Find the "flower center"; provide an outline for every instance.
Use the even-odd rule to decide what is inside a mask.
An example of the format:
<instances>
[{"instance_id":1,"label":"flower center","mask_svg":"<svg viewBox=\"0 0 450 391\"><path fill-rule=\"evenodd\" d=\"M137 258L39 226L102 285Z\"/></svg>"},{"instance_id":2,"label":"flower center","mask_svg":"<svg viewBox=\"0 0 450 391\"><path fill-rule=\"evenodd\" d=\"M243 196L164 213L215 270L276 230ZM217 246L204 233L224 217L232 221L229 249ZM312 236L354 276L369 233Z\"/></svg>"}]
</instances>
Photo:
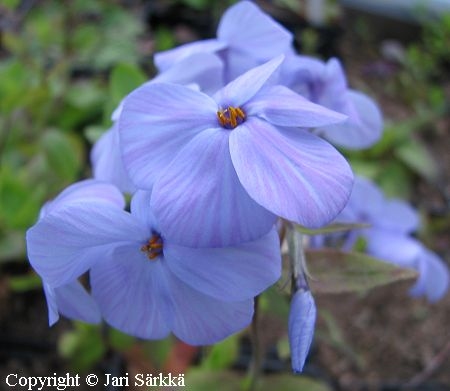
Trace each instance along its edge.
<instances>
[{"instance_id":1,"label":"flower center","mask_svg":"<svg viewBox=\"0 0 450 391\"><path fill-rule=\"evenodd\" d=\"M235 107L230 106L224 110L217 111L217 115L219 124L224 128L229 129L233 129L246 120L246 116L243 110L239 107L235 108Z\"/></svg>"},{"instance_id":2,"label":"flower center","mask_svg":"<svg viewBox=\"0 0 450 391\"><path fill-rule=\"evenodd\" d=\"M151 260L153 260L159 256L163 253L163 241L160 235L155 233L154 232L151 238L150 238L146 244L141 247L141 251L146 253L148 258Z\"/></svg>"}]
</instances>

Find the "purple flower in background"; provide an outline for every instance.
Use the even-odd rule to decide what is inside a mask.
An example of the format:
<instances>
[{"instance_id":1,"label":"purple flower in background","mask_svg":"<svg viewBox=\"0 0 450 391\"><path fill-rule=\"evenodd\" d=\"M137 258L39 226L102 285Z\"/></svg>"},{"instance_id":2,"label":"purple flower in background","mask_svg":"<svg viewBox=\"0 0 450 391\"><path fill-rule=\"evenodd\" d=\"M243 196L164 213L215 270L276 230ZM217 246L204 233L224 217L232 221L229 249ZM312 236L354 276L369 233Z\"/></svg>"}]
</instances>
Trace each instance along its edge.
<instances>
[{"instance_id":1,"label":"purple flower in background","mask_svg":"<svg viewBox=\"0 0 450 391\"><path fill-rule=\"evenodd\" d=\"M125 193L134 193L136 189L124 167L120 148L119 131L117 121L122 110L122 104L120 104L114 112L111 118L114 122L113 126L100 137L94 145L91 151L90 159L92 165L93 177L98 180L104 181L112 184Z\"/></svg>"},{"instance_id":2,"label":"purple flower in background","mask_svg":"<svg viewBox=\"0 0 450 391\"><path fill-rule=\"evenodd\" d=\"M368 180L360 177L356 177L352 194L346 207L335 220L339 222L357 223L367 223L371 227L350 231L343 245L343 250L351 250L359 237L365 238L367 252L375 257L395 264L399 266L413 268L419 272L419 279L410 292L415 295L424 295L431 301L435 301L441 298L447 291L449 284L449 272L447 267L437 255L428 250L418 241L409 236L419 228L419 218L417 212L408 204L402 200L392 199L386 199L381 191L375 184Z\"/></svg>"},{"instance_id":3,"label":"purple flower in background","mask_svg":"<svg viewBox=\"0 0 450 391\"><path fill-rule=\"evenodd\" d=\"M181 60L194 53L205 52L217 52L225 63L225 81L231 81L246 71L267 61L281 54L292 52L292 34L269 16L263 12L253 3L249 1L241 1L231 7L223 14L217 30L217 38L188 43L177 48L155 54L154 62L160 71L165 71Z\"/></svg>"},{"instance_id":4,"label":"purple flower in background","mask_svg":"<svg viewBox=\"0 0 450 391\"><path fill-rule=\"evenodd\" d=\"M313 102L348 116L347 120L340 123L317 128L313 132L334 144L351 149L357 149L369 147L379 140L382 134L383 124L382 116L376 103L368 96L360 92L348 88L345 74L338 59L334 58L325 63L319 60L306 56L299 56L291 55L286 58L280 77L280 82Z\"/></svg>"},{"instance_id":5,"label":"purple flower in background","mask_svg":"<svg viewBox=\"0 0 450 391\"><path fill-rule=\"evenodd\" d=\"M292 368L295 373L302 372L313 338L316 318L316 308L314 300L310 290L300 289L295 292L295 293L292 299L289 316L288 326Z\"/></svg>"},{"instance_id":6,"label":"purple flower in background","mask_svg":"<svg viewBox=\"0 0 450 391\"><path fill-rule=\"evenodd\" d=\"M119 122L124 163L135 185L144 189L153 188L152 206L162 229L179 242L191 246L225 246L258 238L274 224L276 215L313 228L324 225L335 217L345 205L351 190L353 175L347 162L332 146L303 128L316 127L343 121L344 116L314 104L283 86L268 86L266 82L284 59L279 57L247 72L220 90L212 97L184 86L165 83L152 83L138 88L125 99L123 111Z\"/></svg>"},{"instance_id":7,"label":"purple flower in background","mask_svg":"<svg viewBox=\"0 0 450 391\"><path fill-rule=\"evenodd\" d=\"M47 213L27 233L27 245L30 262L46 283L55 289L71 282L89 270L92 294L107 322L125 332L139 337L153 339L163 338L171 331L182 340L191 344L208 344L216 342L248 325L253 315L253 297L260 293L279 278L281 265L278 235L274 227L257 240L225 248L190 248L178 244L161 228L150 210L150 192L137 191L133 197L131 204L131 213L124 211L121 205L92 199L88 202L71 202Z\"/></svg>"}]
</instances>

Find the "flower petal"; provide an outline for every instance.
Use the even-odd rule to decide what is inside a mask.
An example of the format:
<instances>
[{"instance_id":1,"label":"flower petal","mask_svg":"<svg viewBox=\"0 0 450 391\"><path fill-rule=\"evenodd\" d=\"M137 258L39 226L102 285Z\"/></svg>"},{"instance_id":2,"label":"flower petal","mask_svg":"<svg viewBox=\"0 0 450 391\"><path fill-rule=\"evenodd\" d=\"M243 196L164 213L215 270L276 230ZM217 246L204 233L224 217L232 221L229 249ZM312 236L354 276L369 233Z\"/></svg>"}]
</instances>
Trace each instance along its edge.
<instances>
[{"instance_id":1,"label":"flower petal","mask_svg":"<svg viewBox=\"0 0 450 391\"><path fill-rule=\"evenodd\" d=\"M316 134L320 135L334 144L351 149L357 149L366 148L372 145L380 139L383 129L383 121L381 113L378 107L373 100L364 94L353 90L349 90L344 94L347 98L347 103L340 112L348 116L348 119L343 123L331 125L316 130Z\"/></svg>"},{"instance_id":2,"label":"flower petal","mask_svg":"<svg viewBox=\"0 0 450 391\"><path fill-rule=\"evenodd\" d=\"M417 211L405 201L397 199L392 199L390 200L386 200L384 204L381 212L377 217L376 221L373 222L377 227L394 231L404 234L408 234L417 230L420 224L419 216Z\"/></svg>"},{"instance_id":3,"label":"flower petal","mask_svg":"<svg viewBox=\"0 0 450 391\"><path fill-rule=\"evenodd\" d=\"M73 281L97 262L107 257L109 252L119 243L128 242L144 243L148 238L150 232L137 221L128 213L118 208L113 208L103 204L93 202L89 204L71 204L61 208L39 220L37 224L27 231L27 247L29 260L33 267L47 283L54 287L60 286Z\"/></svg>"},{"instance_id":4,"label":"flower petal","mask_svg":"<svg viewBox=\"0 0 450 391\"><path fill-rule=\"evenodd\" d=\"M210 129L201 133L184 148L167 168L154 187L151 204L160 226L162 235L173 243L192 247L203 246L210 247L229 246L256 239L269 232L275 221L275 216L253 201L242 187L231 163L228 145L229 131L221 129Z\"/></svg>"},{"instance_id":5,"label":"flower petal","mask_svg":"<svg viewBox=\"0 0 450 391\"><path fill-rule=\"evenodd\" d=\"M135 187L131 181L128 174L125 169L120 149L119 138L119 129L117 123L106 132L102 136L94 145L90 155L93 171L93 175L96 179L111 183L118 187L122 192L132 193L135 191Z\"/></svg>"},{"instance_id":6,"label":"flower petal","mask_svg":"<svg viewBox=\"0 0 450 391\"><path fill-rule=\"evenodd\" d=\"M277 69L280 66L284 59L284 55L281 55L257 67L253 68L229 83L215 94L214 98L222 108L226 108L230 106L238 107L244 104L248 101L258 92Z\"/></svg>"},{"instance_id":7,"label":"flower petal","mask_svg":"<svg viewBox=\"0 0 450 391\"><path fill-rule=\"evenodd\" d=\"M202 40L185 44L170 50L159 52L154 55L154 62L159 71L162 72L167 70L175 64L180 61L194 54L199 53L213 53L218 51L226 47L226 43L220 41L216 39L209 39L205 40Z\"/></svg>"},{"instance_id":8,"label":"flower petal","mask_svg":"<svg viewBox=\"0 0 450 391\"><path fill-rule=\"evenodd\" d=\"M288 322L289 340L291 355L292 368L295 373L302 372L313 338L316 318L316 307L311 292L301 289L296 291L292 299Z\"/></svg>"},{"instance_id":9,"label":"flower petal","mask_svg":"<svg viewBox=\"0 0 450 391\"><path fill-rule=\"evenodd\" d=\"M445 264L436 254L424 248L423 248L417 260L418 264L418 270L420 274L417 283L411 288L410 293L411 295L416 296L425 295L430 302L435 302L439 300L447 293L450 282L450 275L448 267Z\"/></svg>"},{"instance_id":10,"label":"flower petal","mask_svg":"<svg viewBox=\"0 0 450 391\"><path fill-rule=\"evenodd\" d=\"M270 233L257 240L232 247L214 248L192 248L166 243L164 253L169 269L181 280L202 293L223 301L241 301L254 297L274 283L280 278L281 268L280 244L276 230L272 229Z\"/></svg>"},{"instance_id":11,"label":"flower petal","mask_svg":"<svg viewBox=\"0 0 450 391\"><path fill-rule=\"evenodd\" d=\"M187 285L173 274L166 273L168 288L171 293L172 304L171 327L173 332L178 338L187 343L193 345L206 345L213 344L242 329L250 324L253 314L253 299L235 302L224 302L203 294Z\"/></svg>"},{"instance_id":12,"label":"flower petal","mask_svg":"<svg viewBox=\"0 0 450 391\"><path fill-rule=\"evenodd\" d=\"M251 118L230 133L230 150L233 163L240 181L251 197L257 202L277 215L311 228L323 226L332 220L344 207L350 194L353 178L351 170L347 162L331 145L301 129L290 131L283 129L282 135L271 125L262 120Z\"/></svg>"},{"instance_id":13,"label":"flower petal","mask_svg":"<svg viewBox=\"0 0 450 391\"><path fill-rule=\"evenodd\" d=\"M54 199L46 203L42 208L40 212L40 218L42 218L49 213L53 212L66 205L73 203L83 203L87 204L93 202L101 202L117 208L123 209L125 205L125 199L119 190L111 184L92 179L82 180L69 186L65 189Z\"/></svg>"},{"instance_id":14,"label":"flower petal","mask_svg":"<svg viewBox=\"0 0 450 391\"><path fill-rule=\"evenodd\" d=\"M296 93L281 85L264 88L249 102L243 107L248 116L253 115L262 118L275 125L291 127L300 127L309 128L331 124L344 121L347 117L339 113L313 103Z\"/></svg>"},{"instance_id":15,"label":"flower petal","mask_svg":"<svg viewBox=\"0 0 450 391\"><path fill-rule=\"evenodd\" d=\"M368 253L382 260L393 263L399 266L416 268L416 259L421 250L421 245L416 241L408 236L391 231L380 229L372 228L364 231L365 236L367 240L367 249Z\"/></svg>"},{"instance_id":16,"label":"flower petal","mask_svg":"<svg viewBox=\"0 0 450 391\"><path fill-rule=\"evenodd\" d=\"M217 104L209 97L202 93L180 85L164 83L149 83L137 89L125 98L123 110L119 120L120 136L124 163L132 180L139 188L150 189L154 182L182 147L186 144L199 132L204 129L217 126Z\"/></svg>"},{"instance_id":17,"label":"flower petal","mask_svg":"<svg viewBox=\"0 0 450 391\"><path fill-rule=\"evenodd\" d=\"M51 286L44 282L43 286L46 297L49 310L49 323L51 327L59 318L59 313L70 319L80 320L89 323L99 323L101 320L99 309L96 303L90 295L86 291L79 281L76 281L53 289Z\"/></svg>"},{"instance_id":18,"label":"flower petal","mask_svg":"<svg viewBox=\"0 0 450 391\"><path fill-rule=\"evenodd\" d=\"M137 220L141 221L144 226L156 231L160 231L158 223L156 219L150 206L151 197L152 191L147 191L139 190L132 196L130 208L131 213Z\"/></svg>"},{"instance_id":19,"label":"flower petal","mask_svg":"<svg viewBox=\"0 0 450 391\"><path fill-rule=\"evenodd\" d=\"M129 245L116 248L110 258L93 266L90 273L92 293L99 306L103 316L110 325L126 333L140 338L153 339L158 339L166 337L170 331L166 309L165 299L166 290L161 288L162 275L164 271L160 260L150 261L135 245Z\"/></svg>"},{"instance_id":20,"label":"flower petal","mask_svg":"<svg viewBox=\"0 0 450 391\"><path fill-rule=\"evenodd\" d=\"M291 33L253 3L249 1L241 1L227 10L223 15L219 24L217 32L217 36L220 41L227 42L229 46L234 49L238 49L246 54L259 59L265 61L289 50L293 40L293 37Z\"/></svg>"},{"instance_id":21,"label":"flower petal","mask_svg":"<svg viewBox=\"0 0 450 391\"><path fill-rule=\"evenodd\" d=\"M212 53L203 52L199 53L195 53L187 57L182 59L166 70L158 75L148 83L161 82L168 82L186 85L193 83L198 84L201 90L209 93L213 93L224 86L223 74L224 70L224 65L218 56Z\"/></svg>"}]
</instances>

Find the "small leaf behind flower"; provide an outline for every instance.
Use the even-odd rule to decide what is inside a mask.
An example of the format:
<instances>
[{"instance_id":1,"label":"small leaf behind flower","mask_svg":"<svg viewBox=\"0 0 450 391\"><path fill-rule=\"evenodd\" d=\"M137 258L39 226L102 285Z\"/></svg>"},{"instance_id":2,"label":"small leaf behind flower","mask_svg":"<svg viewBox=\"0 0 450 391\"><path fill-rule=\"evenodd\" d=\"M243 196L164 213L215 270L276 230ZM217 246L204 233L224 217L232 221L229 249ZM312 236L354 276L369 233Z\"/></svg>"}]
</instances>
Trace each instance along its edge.
<instances>
[{"instance_id":1,"label":"small leaf behind flower","mask_svg":"<svg viewBox=\"0 0 450 391\"><path fill-rule=\"evenodd\" d=\"M306 250L306 258L311 277L309 281L311 289L314 293L329 293L362 292L398 281L413 280L417 277L417 273L414 269L401 268L382 260L367 255L362 253L349 253L332 249L324 249L320 250Z\"/></svg>"},{"instance_id":2,"label":"small leaf behind flower","mask_svg":"<svg viewBox=\"0 0 450 391\"><path fill-rule=\"evenodd\" d=\"M358 229L362 229L370 227L370 224L356 223L334 223L329 225L322 228L316 229L310 229L300 225L295 225L296 229L301 233L307 235L318 235L334 233L339 232L343 232Z\"/></svg>"}]
</instances>

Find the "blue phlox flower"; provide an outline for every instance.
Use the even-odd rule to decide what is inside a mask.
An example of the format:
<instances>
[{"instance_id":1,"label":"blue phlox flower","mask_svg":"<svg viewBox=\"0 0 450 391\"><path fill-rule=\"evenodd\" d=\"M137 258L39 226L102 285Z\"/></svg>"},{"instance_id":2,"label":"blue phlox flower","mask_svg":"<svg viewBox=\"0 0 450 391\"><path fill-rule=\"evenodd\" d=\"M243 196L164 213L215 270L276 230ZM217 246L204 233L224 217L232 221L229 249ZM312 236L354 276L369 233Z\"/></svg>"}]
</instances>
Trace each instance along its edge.
<instances>
[{"instance_id":1,"label":"blue phlox flower","mask_svg":"<svg viewBox=\"0 0 450 391\"><path fill-rule=\"evenodd\" d=\"M351 231L343 244L343 250L351 250L358 238L363 237L366 242L366 251L371 255L385 261L404 267L416 269L419 275L416 285L410 290L413 295L424 295L431 301L435 301L441 298L447 291L449 282L449 273L448 268L438 256L424 247L420 242L411 236L421 226L418 214L407 202L396 199L387 199L379 188L370 180L360 177L356 177L354 187L348 203L336 220L337 222L360 223L367 223L370 227ZM325 244L323 239L321 245Z\"/></svg>"},{"instance_id":2,"label":"blue phlox flower","mask_svg":"<svg viewBox=\"0 0 450 391\"><path fill-rule=\"evenodd\" d=\"M151 194L139 190L132 198L131 213L123 210L122 206L99 201L69 203L45 215L27 233L27 249L31 264L44 280L54 289L72 282L89 270L92 293L104 319L113 326L127 333L141 338L156 339L165 337L171 331L182 340L193 345L214 343L250 324L253 312L253 298L277 280L281 271L281 264L278 235L274 227L257 240L223 248L191 248L179 244L162 230L149 207Z\"/></svg>"},{"instance_id":3,"label":"blue phlox flower","mask_svg":"<svg viewBox=\"0 0 450 391\"><path fill-rule=\"evenodd\" d=\"M90 157L92 168L94 178L114 184L117 187L124 193L134 193L136 189L124 167L121 152L118 125L118 120L121 114L123 105L123 100L113 113L111 118L113 122L112 127L102 135L92 148ZM196 53L183 59L166 71L161 73L151 80L146 83L164 82L168 82L186 85L196 85L200 90L213 93L223 86L223 65L220 59L215 55L211 53Z\"/></svg>"},{"instance_id":4,"label":"blue phlox flower","mask_svg":"<svg viewBox=\"0 0 450 391\"><path fill-rule=\"evenodd\" d=\"M292 368L295 373L299 373L303 371L304 364L306 360L313 339L316 319L316 308L314 300L310 290L300 289L295 292L291 304L288 323L289 342L290 346Z\"/></svg>"},{"instance_id":5,"label":"blue phlox flower","mask_svg":"<svg viewBox=\"0 0 450 391\"><path fill-rule=\"evenodd\" d=\"M419 273L419 277L415 285L410 290L410 294L415 297L420 296L424 296L431 302L435 302L441 299L448 292L450 281L450 273L448 268L440 258L438 255L421 245L420 251L418 253L415 260L417 269Z\"/></svg>"},{"instance_id":6,"label":"blue phlox flower","mask_svg":"<svg viewBox=\"0 0 450 391\"><path fill-rule=\"evenodd\" d=\"M249 71L224 87L213 96L178 85L166 83L154 83L140 87L126 98L119 124L124 163L135 185L143 189L153 188L152 205L161 227L180 243L191 246L225 246L258 238L272 226L277 216L311 227L321 226L332 220L344 207L351 190L353 175L345 158L329 144L305 129L342 121L346 117L310 102L284 86L270 85L266 83L284 59L281 56Z\"/></svg>"},{"instance_id":7,"label":"blue phlox flower","mask_svg":"<svg viewBox=\"0 0 450 391\"><path fill-rule=\"evenodd\" d=\"M43 287L47 303L49 324L51 326L59 320L59 315L61 314L67 318L95 324L100 323L101 319L100 311L97 304L79 281L74 281L55 288L44 282L43 283Z\"/></svg>"},{"instance_id":8,"label":"blue phlox flower","mask_svg":"<svg viewBox=\"0 0 450 391\"><path fill-rule=\"evenodd\" d=\"M73 279L65 284L55 288L43 280L43 287L48 308L49 320L49 324L52 325L58 321L60 313L66 317L72 319L80 320L89 323L99 323L101 319L100 312L97 305L91 296L77 279ZM48 215L69 204L88 204L92 202L98 201L121 208L125 205L123 197L117 189L109 184L91 180L84 180L71 185L62 192L54 199L46 203L41 209L39 219L45 219Z\"/></svg>"},{"instance_id":9,"label":"blue phlox flower","mask_svg":"<svg viewBox=\"0 0 450 391\"><path fill-rule=\"evenodd\" d=\"M231 81L246 71L265 62L281 54L292 52L293 35L251 1L241 1L227 9L221 19L217 31L217 38L204 40L186 44L174 49L163 52L157 53L154 58L155 63L160 71L167 70L177 62L195 53L201 52L218 53L223 60L225 67L224 72L226 81Z\"/></svg>"},{"instance_id":10,"label":"blue phlox flower","mask_svg":"<svg viewBox=\"0 0 450 391\"><path fill-rule=\"evenodd\" d=\"M348 88L345 74L339 59L333 58L325 62L306 56L289 55L286 60L281 70L280 82L314 102L335 111L345 114L348 118L343 122L322 127L318 127L314 132L334 144L351 149L367 148L380 139L383 128L383 119L378 105L366 94Z\"/></svg>"}]
</instances>

